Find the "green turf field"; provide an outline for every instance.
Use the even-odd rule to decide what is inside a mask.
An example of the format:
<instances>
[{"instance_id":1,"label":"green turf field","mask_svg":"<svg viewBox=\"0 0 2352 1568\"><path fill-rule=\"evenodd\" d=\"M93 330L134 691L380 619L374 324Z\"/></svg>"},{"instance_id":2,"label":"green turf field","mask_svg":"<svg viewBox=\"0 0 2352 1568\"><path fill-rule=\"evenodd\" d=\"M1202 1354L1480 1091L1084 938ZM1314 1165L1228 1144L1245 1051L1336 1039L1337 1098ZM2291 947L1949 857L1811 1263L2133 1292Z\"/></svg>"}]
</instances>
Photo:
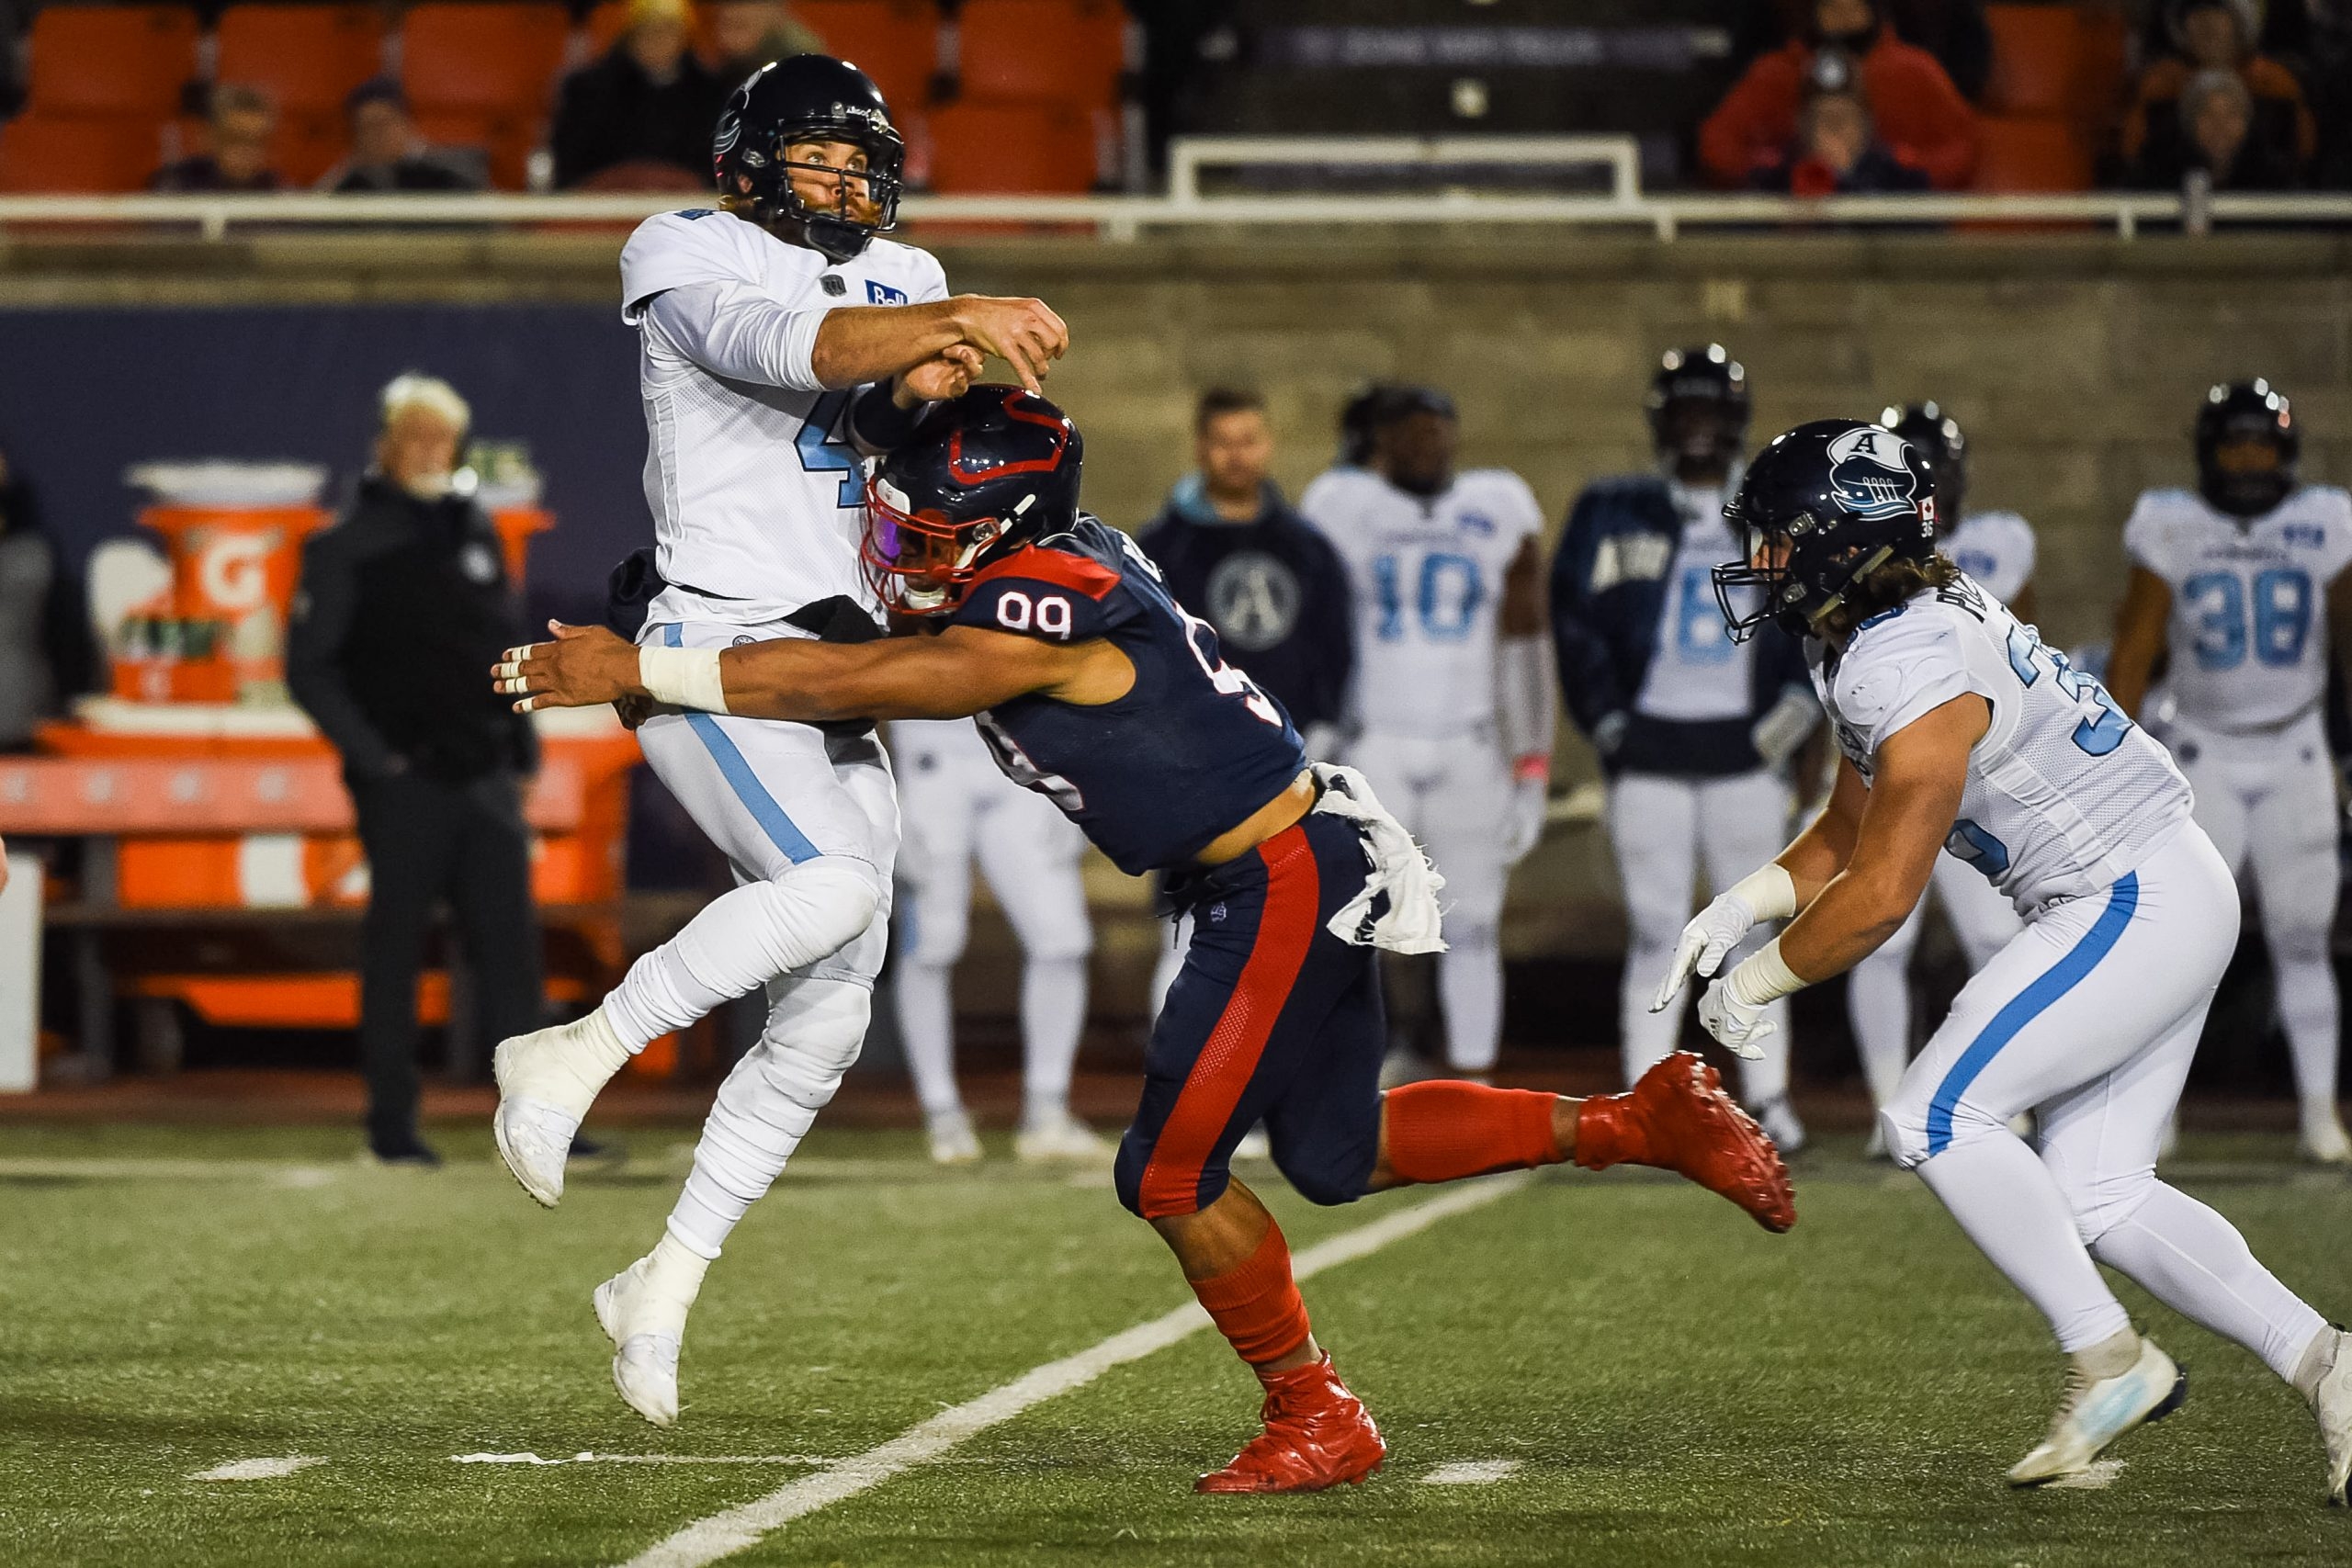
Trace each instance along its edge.
<instances>
[{"instance_id":1,"label":"green turf field","mask_svg":"<svg viewBox=\"0 0 2352 1568\"><path fill-rule=\"evenodd\" d=\"M974 1174L933 1172L910 1135L820 1131L714 1269L685 1347L684 1420L667 1432L642 1424L611 1394L587 1292L650 1243L671 1200L686 1133L637 1133L630 1168L575 1184L558 1213L537 1211L494 1164L481 1129L439 1130L453 1166L435 1176L359 1168L345 1131L12 1128L0 1137L0 1561L26 1564L586 1564L624 1562L683 1527L883 1444L927 1417L1179 1304L1185 1297L1156 1239L1117 1209L1104 1179L1040 1177L1001 1160ZM1197 1500L1187 1487L1252 1430L1255 1390L1218 1340L1198 1334L977 1435L933 1461L794 1521L729 1561L747 1564L2127 1564L2352 1562L2352 1514L2318 1507L2319 1447L2308 1414L2251 1357L2152 1308L2149 1320L2193 1374L2188 1409L2122 1444L2107 1488L2010 1495L1999 1472L2036 1438L2058 1387L2041 1328L1910 1179L1831 1153L1799 1165L1800 1227L1774 1239L1715 1199L1645 1174L1554 1174L1310 1281L1317 1326L1392 1440L1389 1468L1363 1489L1304 1499ZM2192 1144L2181 1181L2233 1216L2278 1270L2335 1314L2352 1311L2352 1185L2283 1164L2285 1144ZM1311 1210L1265 1181L1296 1248L1421 1201L1402 1193L1336 1212ZM274 1480L192 1480L233 1461L301 1456L321 1461ZM455 1455L528 1453L749 1462L458 1463ZM1517 1465L1488 1483L1427 1484L1441 1465Z\"/></svg>"}]
</instances>

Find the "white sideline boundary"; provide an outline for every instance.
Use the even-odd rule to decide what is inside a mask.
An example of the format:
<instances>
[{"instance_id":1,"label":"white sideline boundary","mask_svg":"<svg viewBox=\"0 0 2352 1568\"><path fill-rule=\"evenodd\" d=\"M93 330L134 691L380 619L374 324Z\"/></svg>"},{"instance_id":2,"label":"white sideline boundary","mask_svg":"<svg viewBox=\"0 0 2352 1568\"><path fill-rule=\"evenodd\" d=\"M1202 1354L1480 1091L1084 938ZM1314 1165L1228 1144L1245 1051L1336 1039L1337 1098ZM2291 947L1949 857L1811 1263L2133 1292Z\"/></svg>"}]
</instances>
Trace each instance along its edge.
<instances>
[{"instance_id":1,"label":"white sideline boundary","mask_svg":"<svg viewBox=\"0 0 2352 1568\"><path fill-rule=\"evenodd\" d=\"M938 1413L882 1445L787 1483L758 1499L692 1523L628 1561L624 1568L705 1568L793 1521L888 1481L1045 1401L1082 1387L1112 1369L1166 1348L1211 1325L1206 1312L1195 1301L1121 1332L1075 1354L1039 1367L972 1400ZM1472 1182L1329 1238L1295 1255L1294 1274L1299 1280L1369 1255L1455 1215L1485 1206L1530 1184L1533 1173L1513 1172Z\"/></svg>"}]
</instances>

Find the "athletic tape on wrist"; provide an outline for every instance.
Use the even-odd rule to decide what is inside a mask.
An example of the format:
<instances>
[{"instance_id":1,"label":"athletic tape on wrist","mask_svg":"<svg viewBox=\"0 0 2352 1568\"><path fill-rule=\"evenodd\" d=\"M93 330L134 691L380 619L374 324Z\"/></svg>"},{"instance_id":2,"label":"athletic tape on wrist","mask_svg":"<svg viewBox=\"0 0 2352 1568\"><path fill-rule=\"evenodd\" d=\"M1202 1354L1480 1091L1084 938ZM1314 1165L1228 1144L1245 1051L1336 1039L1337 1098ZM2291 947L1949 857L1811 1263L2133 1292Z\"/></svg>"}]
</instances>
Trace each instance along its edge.
<instances>
[{"instance_id":1,"label":"athletic tape on wrist","mask_svg":"<svg viewBox=\"0 0 2352 1568\"><path fill-rule=\"evenodd\" d=\"M1780 941L1777 937L1730 972L1724 984L1733 998L1747 1007L1759 1007L1801 989L1807 984L1787 965L1781 953Z\"/></svg>"},{"instance_id":2,"label":"athletic tape on wrist","mask_svg":"<svg viewBox=\"0 0 2352 1568\"><path fill-rule=\"evenodd\" d=\"M1740 898L1747 904L1757 921L1786 919L1797 913L1797 901L1792 879L1785 868L1776 862L1769 862L1728 889L1727 896Z\"/></svg>"},{"instance_id":3,"label":"athletic tape on wrist","mask_svg":"<svg viewBox=\"0 0 2352 1568\"><path fill-rule=\"evenodd\" d=\"M729 713L720 671L720 649L644 647L639 649L639 680L654 700L668 705L723 715Z\"/></svg>"}]
</instances>

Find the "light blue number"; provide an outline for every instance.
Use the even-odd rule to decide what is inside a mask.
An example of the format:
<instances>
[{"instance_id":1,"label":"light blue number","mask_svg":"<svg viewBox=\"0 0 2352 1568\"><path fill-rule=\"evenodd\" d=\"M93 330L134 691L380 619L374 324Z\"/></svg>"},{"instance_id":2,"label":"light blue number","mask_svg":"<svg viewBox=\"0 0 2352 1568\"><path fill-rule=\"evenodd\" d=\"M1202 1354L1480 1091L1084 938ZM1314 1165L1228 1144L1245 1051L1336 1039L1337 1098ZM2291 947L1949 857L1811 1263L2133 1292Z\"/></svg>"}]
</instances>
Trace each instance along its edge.
<instances>
[{"instance_id":1,"label":"light blue number","mask_svg":"<svg viewBox=\"0 0 2352 1568\"><path fill-rule=\"evenodd\" d=\"M2246 651L2246 629L2243 583L2233 572L2209 572L2191 577L2182 585L2183 597L2197 617L2194 650L2199 668L2210 671L2230 670L2243 663Z\"/></svg>"},{"instance_id":2,"label":"light blue number","mask_svg":"<svg viewBox=\"0 0 2352 1568\"><path fill-rule=\"evenodd\" d=\"M1460 641L1467 639L1485 596L1478 563L1470 557L1437 551L1421 558L1415 586L1416 615L1423 634L1433 640ZM1376 557L1372 566L1380 615L1376 635L1384 641L1402 640L1406 631L1399 559L1394 552Z\"/></svg>"},{"instance_id":3,"label":"light blue number","mask_svg":"<svg viewBox=\"0 0 2352 1568\"><path fill-rule=\"evenodd\" d=\"M2301 660L2312 621L2313 596L2312 581L2302 570L2292 568L2273 568L2257 574L2254 581L2254 649L2258 660L2271 666L2293 666Z\"/></svg>"},{"instance_id":4,"label":"light blue number","mask_svg":"<svg viewBox=\"0 0 2352 1568\"><path fill-rule=\"evenodd\" d=\"M2030 687L2039 680L2041 661L2046 661L2064 695L2078 704L2095 706L2098 713L2079 722L2071 735L2075 744L2090 756L2104 756L2113 751L2133 727L2132 721L2118 709L2101 683L2092 675L2074 670L2064 655L2044 646L2031 629L2013 623L2006 642L2009 664L2024 686Z\"/></svg>"},{"instance_id":5,"label":"light blue number","mask_svg":"<svg viewBox=\"0 0 2352 1568\"><path fill-rule=\"evenodd\" d=\"M864 503L864 474L861 460L839 429L852 395L846 390L829 392L820 397L807 416L796 438L796 446L804 470L813 472L842 471L836 505L852 509Z\"/></svg>"},{"instance_id":6,"label":"light blue number","mask_svg":"<svg viewBox=\"0 0 2352 1568\"><path fill-rule=\"evenodd\" d=\"M1945 842L1947 852L1973 866L1988 879L1996 881L2009 869L2010 852L2004 843L1971 819L1962 818L1956 821Z\"/></svg>"},{"instance_id":7,"label":"light blue number","mask_svg":"<svg viewBox=\"0 0 2352 1568\"><path fill-rule=\"evenodd\" d=\"M1711 568L1692 567L1684 571L1679 583L1677 619L1677 646L1685 662L1713 664L1729 662L1735 650L1726 632L1722 613L1714 595Z\"/></svg>"}]
</instances>

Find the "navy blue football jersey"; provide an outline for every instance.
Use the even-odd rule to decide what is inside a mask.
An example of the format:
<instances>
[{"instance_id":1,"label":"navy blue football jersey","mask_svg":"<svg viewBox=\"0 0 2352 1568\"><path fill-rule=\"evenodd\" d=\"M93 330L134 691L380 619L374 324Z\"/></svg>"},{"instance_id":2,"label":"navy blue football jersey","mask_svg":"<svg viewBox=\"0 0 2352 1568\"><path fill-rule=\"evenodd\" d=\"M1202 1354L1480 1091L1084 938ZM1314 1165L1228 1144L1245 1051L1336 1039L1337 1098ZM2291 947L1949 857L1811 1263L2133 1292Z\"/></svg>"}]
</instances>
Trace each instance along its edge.
<instances>
[{"instance_id":1,"label":"navy blue football jersey","mask_svg":"<svg viewBox=\"0 0 2352 1568\"><path fill-rule=\"evenodd\" d=\"M1162 585L1156 569L1120 532L1084 515L1073 528L1025 547L978 574L952 623L1062 642L1109 639L1133 661L1136 679L1126 694L1106 705L1079 705L1035 694L1015 698L976 716L1001 767L1012 781L1048 795L1122 870L1133 874L1187 866L1203 848L1282 793L1306 765L1302 742L1281 705L1222 659L1215 629L1183 611Z\"/></svg>"}]
</instances>

